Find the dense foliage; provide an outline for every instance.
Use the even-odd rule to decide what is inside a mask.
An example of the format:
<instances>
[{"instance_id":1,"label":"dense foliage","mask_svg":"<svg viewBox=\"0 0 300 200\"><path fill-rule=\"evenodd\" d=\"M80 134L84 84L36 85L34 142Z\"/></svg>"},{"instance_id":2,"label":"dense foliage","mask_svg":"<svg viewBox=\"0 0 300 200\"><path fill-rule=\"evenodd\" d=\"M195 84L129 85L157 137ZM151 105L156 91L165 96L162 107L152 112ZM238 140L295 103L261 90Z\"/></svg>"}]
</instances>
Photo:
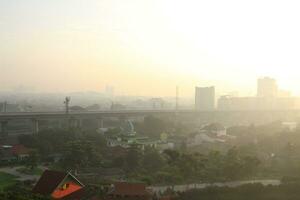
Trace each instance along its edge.
<instances>
[{"instance_id":1,"label":"dense foliage","mask_svg":"<svg viewBox=\"0 0 300 200\"><path fill-rule=\"evenodd\" d=\"M63 169L63 170L89 168L97 168L101 167L110 168L120 168L124 173L124 179L143 181L153 184L170 184L200 182L228 181L233 180L275 178L289 177L293 176L300 177L300 130L293 131L282 129L281 124L279 122L260 126L246 126L232 127L228 129L228 135L236 137L221 144L204 144L200 146L207 149L205 150L192 151L187 148L178 148L175 150L166 150L162 152L152 148L148 148L142 150L136 146L117 152L106 146L106 141L104 136L98 133L92 131L72 130L45 130L36 135L26 135L20 137L20 142L26 146L37 150L30 157L27 163L28 168L36 166L37 160L45 162L53 163L53 157L58 157L59 161L54 165ZM145 118L145 121L137 126L140 132L149 136L158 137L157 132L169 131L176 127L168 122L168 120L161 120L150 116ZM109 130L108 134L118 134L119 130L118 128ZM216 145L222 145L226 148L216 150Z\"/></svg>"},{"instance_id":2,"label":"dense foliage","mask_svg":"<svg viewBox=\"0 0 300 200\"><path fill-rule=\"evenodd\" d=\"M236 136L236 139L232 141L230 145L234 145L238 147L242 154L254 155L258 157L261 162L261 171L260 175L266 177L272 177L295 176L300 177L299 168L300 170L300 129L292 130L287 129L281 126L281 122L272 122L274 123L257 126L247 126L233 127L228 130L229 134Z\"/></svg>"},{"instance_id":3,"label":"dense foliage","mask_svg":"<svg viewBox=\"0 0 300 200\"><path fill-rule=\"evenodd\" d=\"M31 191L31 186L28 186L23 183L17 183L13 185L4 189L5 190L0 191L0 199L3 200L50 200L50 198L38 195L33 194Z\"/></svg>"},{"instance_id":4,"label":"dense foliage","mask_svg":"<svg viewBox=\"0 0 300 200\"><path fill-rule=\"evenodd\" d=\"M38 154L40 161L47 162L53 162L53 159L58 158L60 166L64 166L64 170L69 169L73 169L90 166L98 166L101 161L102 155L105 152L106 144L105 140L103 136L94 132L86 132L78 130L46 130L40 132L42 133L35 135L23 135L19 137L20 142L26 146L38 150L32 155L30 155L28 165L32 166L37 159Z\"/></svg>"},{"instance_id":5,"label":"dense foliage","mask_svg":"<svg viewBox=\"0 0 300 200\"><path fill-rule=\"evenodd\" d=\"M181 200L255 200L294 200L299 199L300 193L300 189L299 191L300 183L296 184L285 184L278 186L264 186L260 184L251 184L240 186L235 188L223 187L211 187L203 189L199 189L191 190L187 192L181 193L179 195L176 199Z\"/></svg>"},{"instance_id":6,"label":"dense foliage","mask_svg":"<svg viewBox=\"0 0 300 200\"><path fill-rule=\"evenodd\" d=\"M238 180L250 178L252 176L257 172L260 162L256 157L241 155L238 149L232 147L226 154L222 154L219 152L212 152L208 155L204 155L197 153L191 154L183 153L173 150L165 150L161 155L154 149L146 149L144 153L141 157L135 157L135 168L131 168L132 170L128 177L135 178L139 178L142 180L146 180L150 183L160 183L171 184L182 183L208 181L206 182L221 181Z\"/></svg>"}]
</instances>

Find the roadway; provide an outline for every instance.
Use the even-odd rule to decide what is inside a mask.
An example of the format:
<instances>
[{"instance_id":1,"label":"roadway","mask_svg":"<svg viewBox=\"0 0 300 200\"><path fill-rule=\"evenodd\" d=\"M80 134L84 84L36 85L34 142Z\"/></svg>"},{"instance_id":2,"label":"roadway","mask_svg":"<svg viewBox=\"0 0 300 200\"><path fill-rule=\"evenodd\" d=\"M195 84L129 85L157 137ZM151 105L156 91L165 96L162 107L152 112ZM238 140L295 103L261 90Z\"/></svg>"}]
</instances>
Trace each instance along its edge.
<instances>
[{"instance_id":1,"label":"roadway","mask_svg":"<svg viewBox=\"0 0 300 200\"><path fill-rule=\"evenodd\" d=\"M186 113L196 113L196 111L192 110L178 110L180 111L172 110L120 110L118 111L93 111L73 112L69 112L67 115L65 111L47 112L12 112L0 113L0 120L26 119L46 119L57 118L84 117L104 117L125 116L137 116L141 115L160 114L165 114Z\"/></svg>"}]
</instances>

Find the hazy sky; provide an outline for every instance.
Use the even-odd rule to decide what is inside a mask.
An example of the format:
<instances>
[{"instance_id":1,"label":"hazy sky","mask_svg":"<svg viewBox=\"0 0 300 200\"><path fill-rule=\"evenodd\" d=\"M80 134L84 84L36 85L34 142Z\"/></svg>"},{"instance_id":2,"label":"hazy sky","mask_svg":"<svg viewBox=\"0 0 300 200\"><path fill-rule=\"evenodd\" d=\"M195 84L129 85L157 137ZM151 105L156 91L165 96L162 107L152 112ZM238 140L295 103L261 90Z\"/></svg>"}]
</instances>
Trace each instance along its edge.
<instances>
[{"instance_id":1,"label":"hazy sky","mask_svg":"<svg viewBox=\"0 0 300 200\"><path fill-rule=\"evenodd\" d=\"M292 90L295 95L300 93L299 69L300 65L300 6L298 1L254 0L249 1L237 0L204 1L194 0L0 0L0 90L17 87L21 85L34 88L38 91L75 91L88 90L101 91L107 84L116 86L117 91L134 95L174 95L176 85L180 86L181 95L193 95L194 85L203 86L216 85L218 93L237 91L244 95L254 95L257 77L266 75L276 78L282 88Z\"/></svg>"}]
</instances>

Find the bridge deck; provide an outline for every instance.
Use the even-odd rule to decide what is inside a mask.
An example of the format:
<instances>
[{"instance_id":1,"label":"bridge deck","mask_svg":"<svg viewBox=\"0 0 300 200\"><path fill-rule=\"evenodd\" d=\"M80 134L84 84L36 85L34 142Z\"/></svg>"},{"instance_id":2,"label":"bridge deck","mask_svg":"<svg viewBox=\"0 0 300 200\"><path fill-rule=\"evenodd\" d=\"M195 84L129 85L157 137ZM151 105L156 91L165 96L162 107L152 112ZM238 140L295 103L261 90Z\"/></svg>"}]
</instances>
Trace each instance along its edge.
<instances>
[{"instance_id":1,"label":"bridge deck","mask_svg":"<svg viewBox=\"0 0 300 200\"><path fill-rule=\"evenodd\" d=\"M141 115L160 114L176 114L174 113L183 114L199 114L203 115L208 114L237 114L237 113L242 114L276 113L289 113L291 112L296 113L300 112L300 110L247 110L227 111L223 110L207 111L185 110L129 110L120 110L116 111L100 111L78 112L71 112L68 114L62 111L50 112L12 112L0 113L0 120L26 119L41 119L64 118L75 117L79 118L90 117L103 117L124 116L137 116Z\"/></svg>"}]
</instances>

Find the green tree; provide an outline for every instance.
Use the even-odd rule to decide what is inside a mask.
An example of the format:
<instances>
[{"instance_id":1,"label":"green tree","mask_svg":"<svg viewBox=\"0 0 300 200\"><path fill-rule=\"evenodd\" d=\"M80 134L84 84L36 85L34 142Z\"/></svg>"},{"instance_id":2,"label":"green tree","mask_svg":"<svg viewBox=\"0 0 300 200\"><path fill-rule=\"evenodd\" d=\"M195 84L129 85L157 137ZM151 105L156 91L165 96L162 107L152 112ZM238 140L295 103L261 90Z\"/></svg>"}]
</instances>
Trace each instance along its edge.
<instances>
[{"instance_id":1,"label":"green tree","mask_svg":"<svg viewBox=\"0 0 300 200\"><path fill-rule=\"evenodd\" d=\"M253 156L246 156L242 158L243 166L242 165L243 176L246 177L250 178L252 176L256 173L258 172L259 164L260 166L261 162L257 157Z\"/></svg>"},{"instance_id":2,"label":"green tree","mask_svg":"<svg viewBox=\"0 0 300 200\"><path fill-rule=\"evenodd\" d=\"M64 165L71 169L73 169L85 167L96 166L100 163L101 159L101 155L95 151L95 148L93 143L89 141L83 140L76 140L67 143L65 148L64 157Z\"/></svg>"},{"instance_id":3,"label":"green tree","mask_svg":"<svg viewBox=\"0 0 300 200\"><path fill-rule=\"evenodd\" d=\"M204 179L211 182L218 181L222 180L224 176L223 168L224 164L224 156L218 151L211 151L207 156L206 161L204 165L205 165Z\"/></svg>"},{"instance_id":4,"label":"green tree","mask_svg":"<svg viewBox=\"0 0 300 200\"><path fill-rule=\"evenodd\" d=\"M134 172L135 171L139 168L141 160L141 153L138 148L138 147L133 145L129 150L126 156L126 171L130 172Z\"/></svg>"},{"instance_id":5,"label":"green tree","mask_svg":"<svg viewBox=\"0 0 300 200\"><path fill-rule=\"evenodd\" d=\"M178 162L180 157L180 153L178 151L169 149L165 149L163 153L167 156L166 157L168 164L172 165L177 163Z\"/></svg>"},{"instance_id":6,"label":"green tree","mask_svg":"<svg viewBox=\"0 0 300 200\"><path fill-rule=\"evenodd\" d=\"M0 199L3 200L51 200L49 199L51 198L36 194L32 194L31 187L27 186L22 183L16 183L16 184L7 188L3 191L0 191Z\"/></svg>"},{"instance_id":7,"label":"green tree","mask_svg":"<svg viewBox=\"0 0 300 200\"><path fill-rule=\"evenodd\" d=\"M156 149L152 148L146 148L144 152L144 154L142 160L142 167L145 169L150 172L154 172L159 170L160 169L164 166L164 161L162 157L158 151Z\"/></svg>"},{"instance_id":8,"label":"green tree","mask_svg":"<svg viewBox=\"0 0 300 200\"><path fill-rule=\"evenodd\" d=\"M144 119L144 121L141 132L142 132L147 135L151 137L158 138L159 138L161 133L165 131L167 127L164 121L158 118L151 116L146 116Z\"/></svg>"},{"instance_id":9,"label":"green tree","mask_svg":"<svg viewBox=\"0 0 300 200\"><path fill-rule=\"evenodd\" d=\"M38 166L39 158L38 152L36 150L32 150L30 153L28 158L27 158L25 163L27 168L31 170L32 170Z\"/></svg>"},{"instance_id":10,"label":"green tree","mask_svg":"<svg viewBox=\"0 0 300 200\"><path fill-rule=\"evenodd\" d=\"M224 159L224 174L227 180L234 180L238 179L241 175L242 169L242 162L237 148L236 147L232 147L234 148L229 149Z\"/></svg>"}]
</instances>

